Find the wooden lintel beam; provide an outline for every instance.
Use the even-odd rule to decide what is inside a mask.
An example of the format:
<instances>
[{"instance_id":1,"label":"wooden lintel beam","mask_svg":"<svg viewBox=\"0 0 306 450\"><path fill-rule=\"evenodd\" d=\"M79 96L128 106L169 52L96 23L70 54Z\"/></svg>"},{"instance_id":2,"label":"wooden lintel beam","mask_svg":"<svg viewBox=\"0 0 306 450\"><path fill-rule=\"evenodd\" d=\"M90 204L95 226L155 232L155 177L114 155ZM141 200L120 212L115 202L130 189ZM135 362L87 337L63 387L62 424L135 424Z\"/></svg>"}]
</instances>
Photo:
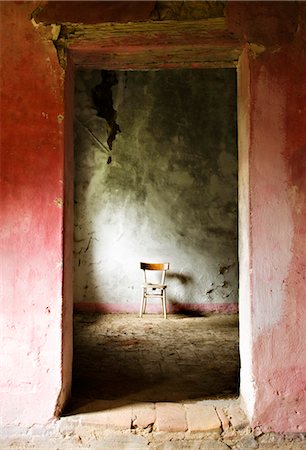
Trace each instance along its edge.
<instances>
[{"instance_id":1,"label":"wooden lintel beam","mask_svg":"<svg viewBox=\"0 0 306 450\"><path fill-rule=\"evenodd\" d=\"M152 21L136 23L116 24L111 23L90 25L76 24L64 24L57 42L58 49L68 50L76 66L115 68L125 68L133 70L143 70L147 68L186 67L231 67L235 66L241 52L241 43L227 30L224 17L194 21L164 21L160 22Z\"/></svg>"}]
</instances>

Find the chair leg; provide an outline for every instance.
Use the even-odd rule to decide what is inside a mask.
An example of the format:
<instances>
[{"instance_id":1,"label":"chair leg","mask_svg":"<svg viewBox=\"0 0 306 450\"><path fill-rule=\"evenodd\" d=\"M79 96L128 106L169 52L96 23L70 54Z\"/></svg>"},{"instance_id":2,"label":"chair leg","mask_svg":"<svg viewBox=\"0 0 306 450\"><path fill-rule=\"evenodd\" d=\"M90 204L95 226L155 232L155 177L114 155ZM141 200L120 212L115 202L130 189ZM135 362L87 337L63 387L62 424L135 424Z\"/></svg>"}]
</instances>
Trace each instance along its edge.
<instances>
[{"instance_id":1,"label":"chair leg","mask_svg":"<svg viewBox=\"0 0 306 450\"><path fill-rule=\"evenodd\" d=\"M142 288L142 294L140 308L140 312L139 316L141 319L143 312L144 314L144 302L145 298L144 296L145 290L146 289Z\"/></svg>"},{"instance_id":2,"label":"chair leg","mask_svg":"<svg viewBox=\"0 0 306 450\"><path fill-rule=\"evenodd\" d=\"M164 288L163 293L162 301L163 307L163 314L165 320L167 318L166 307L166 291Z\"/></svg>"}]
</instances>

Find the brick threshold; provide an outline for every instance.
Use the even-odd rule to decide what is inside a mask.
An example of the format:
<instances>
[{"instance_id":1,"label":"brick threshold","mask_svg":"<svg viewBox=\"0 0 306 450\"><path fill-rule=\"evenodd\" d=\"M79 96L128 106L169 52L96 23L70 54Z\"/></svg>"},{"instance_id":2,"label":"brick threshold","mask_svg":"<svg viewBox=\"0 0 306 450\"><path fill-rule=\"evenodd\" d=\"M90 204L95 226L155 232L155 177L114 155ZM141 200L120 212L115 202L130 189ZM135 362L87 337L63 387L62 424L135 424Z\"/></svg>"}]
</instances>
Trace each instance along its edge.
<instances>
[{"instance_id":1,"label":"brick threshold","mask_svg":"<svg viewBox=\"0 0 306 450\"><path fill-rule=\"evenodd\" d=\"M248 421L245 415L239 406L239 399L231 399L229 400L209 400L182 402L138 402L124 404L122 401L95 400L76 410L71 414L59 419L60 424L69 423L79 426L85 425L118 430L148 429L158 432L208 433L216 435L219 435L230 428L241 429L248 426Z\"/></svg>"}]
</instances>

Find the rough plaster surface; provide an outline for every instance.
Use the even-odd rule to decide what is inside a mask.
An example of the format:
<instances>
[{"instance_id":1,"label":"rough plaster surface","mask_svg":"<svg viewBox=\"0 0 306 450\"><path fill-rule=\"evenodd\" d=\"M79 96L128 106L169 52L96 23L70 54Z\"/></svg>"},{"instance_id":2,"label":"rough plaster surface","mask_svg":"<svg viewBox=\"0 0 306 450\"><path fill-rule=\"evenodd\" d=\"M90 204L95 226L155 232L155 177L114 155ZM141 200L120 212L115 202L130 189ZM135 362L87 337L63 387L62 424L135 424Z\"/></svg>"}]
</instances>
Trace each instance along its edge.
<instances>
[{"instance_id":1,"label":"rough plaster surface","mask_svg":"<svg viewBox=\"0 0 306 450\"><path fill-rule=\"evenodd\" d=\"M306 229L305 224L305 127L297 127L297 118L296 111L302 111L301 106L306 97L305 70L306 54L299 58L302 41L297 40L296 45L292 49L292 58L289 65L283 64L287 57L286 50L279 51L277 58L268 54L254 62L253 98L252 102L258 114L253 121L254 134L252 138L254 177L251 187L253 257L253 308L254 338L253 357L258 363L254 371L256 382L255 424L265 422L265 429L281 430L288 429L296 432L305 431L306 417L306 402L305 379L306 368L305 327L306 314L305 301L305 264L300 262L305 260L306 249L305 242ZM293 188L297 195L292 203ZM262 202L263 197L269 197L269 202ZM283 328L286 332L283 340L281 337ZM265 134L266 126L270 131L269 135ZM301 234L297 239L296 230ZM303 203L304 211L300 208Z\"/></svg>"},{"instance_id":2,"label":"rough plaster surface","mask_svg":"<svg viewBox=\"0 0 306 450\"><path fill-rule=\"evenodd\" d=\"M237 155L236 132L236 73L233 69L211 70L192 71L118 72L118 83L113 89L113 99L121 132L113 143L112 164L106 164L110 154L107 150L107 128L105 120L97 117L90 92L101 80L101 72L78 72L76 80L75 149L75 302L92 302L122 305L129 310L138 307L142 274L139 268L139 261L169 261L171 265L168 278L168 298L171 303L185 304L227 304L237 302Z\"/></svg>"},{"instance_id":3,"label":"rough plaster surface","mask_svg":"<svg viewBox=\"0 0 306 450\"><path fill-rule=\"evenodd\" d=\"M253 271L254 297L254 318L253 333L256 338L273 326L278 324L282 317L285 302L283 284L286 279L292 255L293 220L289 209L290 205L289 196L286 191L287 184L286 161L279 151L286 139L283 117L287 100L285 96L277 95L280 89L278 80L270 81L269 69L262 64L258 72L257 88L255 101L262 104L266 103L269 107L264 109L260 117L261 120L257 119L258 133L254 133L252 145L258 148L254 156L254 177L257 177L255 185L251 187L251 198L253 209L253 223L257 222L253 233L254 259L254 266L261 269ZM267 127L270 131L269 136L263 136L260 127ZM269 201L262 203L262 196L269 193ZM271 158L273 154L273 165L271 165ZM269 148L269 152L262 149ZM281 120L276 120L277 116ZM284 214L287 209L288 213ZM277 247L278 251L274 251Z\"/></svg>"},{"instance_id":4,"label":"rough plaster surface","mask_svg":"<svg viewBox=\"0 0 306 450\"><path fill-rule=\"evenodd\" d=\"M249 100L250 94L250 78L248 54L245 49L240 58L237 74L238 114L238 130L239 168L239 236L239 260L241 267L246 268L251 267L251 262L250 241L249 237L250 229L250 209L249 198L250 194L249 183L249 160L250 138L250 104ZM239 346L241 363L240 380L240 392L244 407L249 419L253 416L255 397L255 391L253 370L252 349L252 330L253 326L252 319L252 299L250 285L250 270L240 270L239 283L239 314L242 319L239 323Z\"/></svg>"},{"instance_id":5,"label":"rough plaster surface","mask_svg":"<svg viewBox=\"0 0 306 450\"><path fill-rule=\"evenodd\" d=\"M52 417L60 402L65 400L70 387L62 372L62 360L67 354L63 344L61 323L63 319L62 290L62 264L63 178L62 158L64 151L63 132L64 128L63 113L64 108L63 93L63 73L58 64L55 49L51 42L44 42L35 31L29 19L33 6L31 2L16 4L12 2L1 2L0 7L1 52L0 59L5 70L1 70L1 113L1 172L0 201L1 207L0 248L0 425L44 423ZM9 29L14 31L9 38ZM64 393L59 401L60 392Z\"/></svg>"}]
</instances>

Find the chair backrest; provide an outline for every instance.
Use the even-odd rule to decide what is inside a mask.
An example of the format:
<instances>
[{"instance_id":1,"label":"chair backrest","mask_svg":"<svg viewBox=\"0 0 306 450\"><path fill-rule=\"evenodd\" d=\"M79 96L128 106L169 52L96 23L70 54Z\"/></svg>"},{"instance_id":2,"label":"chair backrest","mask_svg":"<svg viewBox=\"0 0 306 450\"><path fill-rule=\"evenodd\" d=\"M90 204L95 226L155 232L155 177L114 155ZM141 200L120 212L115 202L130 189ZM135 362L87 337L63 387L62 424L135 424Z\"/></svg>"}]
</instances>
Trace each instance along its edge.
<instances>
[{"instance_id":1,"label":"chair backrest","mask_svg":"<svg viewBox=\"0 0 306 450\"><path fill-rule=\"evenodd\" d=\"M161 284L164 284L166 275L166 271L169 269L170 265L169 263L148 263L142 262L140 263L140 267L144 272L144 276L146 284L147 282L147 276L146 271L160 271L162 272L161 277Z\"/></svg>"}]
</instances>

